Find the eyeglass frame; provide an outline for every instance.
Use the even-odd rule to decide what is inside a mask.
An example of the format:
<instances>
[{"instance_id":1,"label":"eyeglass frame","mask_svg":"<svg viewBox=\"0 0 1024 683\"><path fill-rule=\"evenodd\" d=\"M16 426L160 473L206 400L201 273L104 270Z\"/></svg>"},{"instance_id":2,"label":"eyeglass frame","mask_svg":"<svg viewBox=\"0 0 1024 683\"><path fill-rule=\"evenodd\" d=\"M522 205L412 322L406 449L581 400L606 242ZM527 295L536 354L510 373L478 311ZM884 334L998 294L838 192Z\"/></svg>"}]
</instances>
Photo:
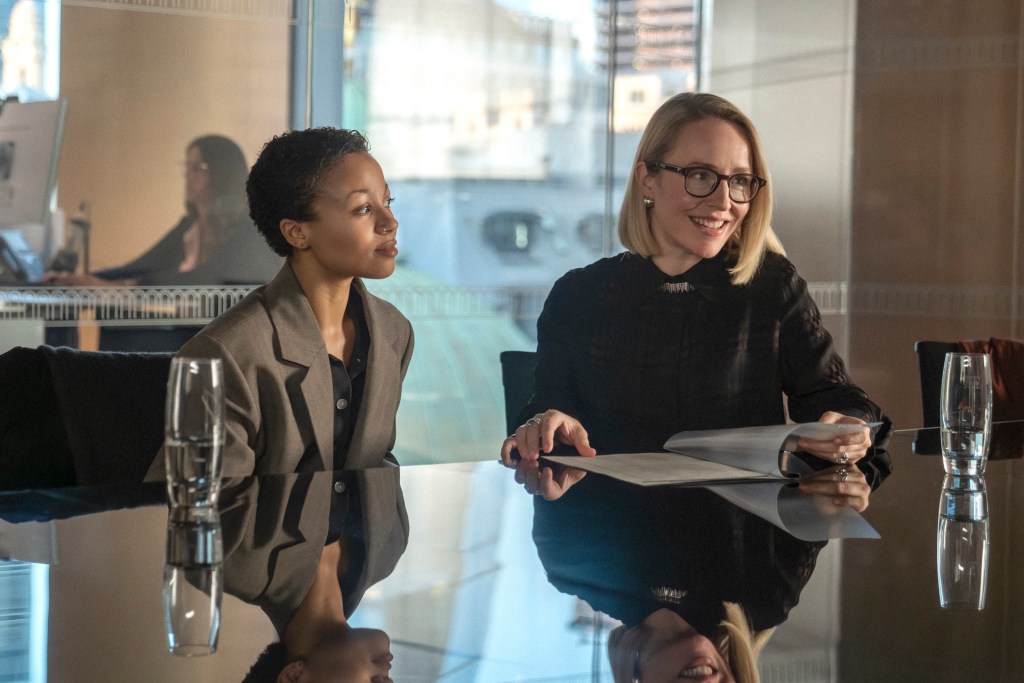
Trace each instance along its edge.
<instances>
[{"instance_id":1,"label":"eyeglass frame","mask_svg":"<svg viewBox=\"0 0 1024 683\"><path fill-rule=\"evenodd\" d=\"M209 171L209 164L206 162L197 162L183 161L178 164L181 171L186 174L189 173L199 173Z\"/></svg>"},{"instance_id":2,"label":"eyeglass frame","mask_svg":"<svg viewBox=\"0 0 1024 683\"><path fill-rule=\"evenodd\" d=\"M729 191L728 195L731 201L738 203L749 203L767 183L766 179L762 178L751 173L740 173L729 175L723 175L705 166L697 166L681 167L661 161L650 160L644 162L649 171L656 168L678 173L684 177L684 188L688 194L696 198L703 198L712 195L724 180ZM705 171L716 175L716 180L708 192L704 194L697 194L688 189L685 181L690 173L698 170ZM733 197L729 183L732 179L739 177L747 177L752 178L754 182L751 187L755 188L749 199L737 199Z\"/></svg>"}]
</instances>

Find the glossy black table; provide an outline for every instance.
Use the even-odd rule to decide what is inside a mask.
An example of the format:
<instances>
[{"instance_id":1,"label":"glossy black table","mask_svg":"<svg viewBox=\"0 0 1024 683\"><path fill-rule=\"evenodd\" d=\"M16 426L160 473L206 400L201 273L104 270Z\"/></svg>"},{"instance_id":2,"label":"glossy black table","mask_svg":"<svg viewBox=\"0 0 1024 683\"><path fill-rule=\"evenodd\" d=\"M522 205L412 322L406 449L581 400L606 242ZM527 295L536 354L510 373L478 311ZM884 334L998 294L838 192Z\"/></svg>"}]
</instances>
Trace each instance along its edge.
<instances>
[{"instance_id":1,"label":"glossy black table","mask_svg":"<svg viewBox=\"0 0 1024 683\"><path fill-rule=\"evenodd\" d=\"M546 503L528 495L497 462L401 467L401 485L411 532L392 575L368 588L350 621L354 625L385 630L395 657L390 674L395 681L611 681L606 642L617 621L596 611L563 581L549 581L551 544L535 534L535 516ZM1016 491L1022 467L1018 458L990 461L986 481L990 507L991 557L987 604L981 612L949 611L939 607L936 574L936 524L943 474L940 458L912 452L917 431L896 432L889 445L895 471L872 496L865 517L881 535L881 540L855 539L829 542L818 554L812 574L760 659L764 680L811 681L1024 680L1024 626L1020 624L1024 578L1020 571L1023 503ZM263 647L278 637L265 612L229 593L224 596L219 648L215 655L189 659L169 655L164 632L161 589L167 512L158 486L119 492L69 489L0 495L0 512L7 519L62 517L50 520L0 523L0 554L11 559L0 564L0 607L4 612L0 678L60 681L240 681ZM686 518L651 520L661 528L686 530L693 526ZM658 551L608 545L627 555L655 557Z\"/></svg>"}]
</instances>

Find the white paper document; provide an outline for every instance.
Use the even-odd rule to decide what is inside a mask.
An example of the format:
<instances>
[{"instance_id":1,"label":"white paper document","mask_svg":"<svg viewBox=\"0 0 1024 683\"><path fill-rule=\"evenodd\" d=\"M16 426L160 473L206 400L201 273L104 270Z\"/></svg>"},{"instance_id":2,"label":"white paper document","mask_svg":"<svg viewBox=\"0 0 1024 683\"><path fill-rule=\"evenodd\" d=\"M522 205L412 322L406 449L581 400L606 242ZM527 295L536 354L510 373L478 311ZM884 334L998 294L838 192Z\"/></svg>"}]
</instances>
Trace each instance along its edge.
<instances>
[{"instance_id":1,"label":"white paper document","mask_svg":"<svg viewBox=\"0 0 1024 683\"><path fill-rule=\"evenodd\" d=\"M822 423L804 423L760 427L682 432L671 437L664 446L669 452L613 454L594 457L568 456L543 456L543 460L604 475L641 486L683 485L705 487L734 504L803 540L819 541L837 538L879 538L878 533L854 510L832 504L830 498L802 493L795 485L797 479L814 471L793 453L801 436L826 441L860 426ZM874 431L882 423L870 423L866 426Z\"/></svg>"},{"instance_id":2,"label":"white paper document","mask_svg":"<svg viewBox=\"0 0 1024 683\"><path fill-rule=\"evenodd\" d=\"M745 481L766 481L794 479L812 472L811 468L792 454L800 437L829 440L861 425L809 423L681 432L670 438L664 446L669 452L612 454L593 457L567 456L542 456L548 461L613 477L620 480L643 486L678 484L704 485ZM873 431L881 423L868 423Z\"/></svg>"}]
</instances>

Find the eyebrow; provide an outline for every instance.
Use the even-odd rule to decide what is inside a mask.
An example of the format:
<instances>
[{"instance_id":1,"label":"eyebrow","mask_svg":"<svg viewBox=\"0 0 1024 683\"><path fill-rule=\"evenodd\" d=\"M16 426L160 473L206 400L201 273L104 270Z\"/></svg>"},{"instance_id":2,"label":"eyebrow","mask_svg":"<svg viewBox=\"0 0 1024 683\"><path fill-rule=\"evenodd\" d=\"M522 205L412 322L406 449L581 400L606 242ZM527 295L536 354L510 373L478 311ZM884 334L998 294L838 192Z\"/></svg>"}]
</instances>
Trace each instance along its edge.
<instances>
[{"instance_id":1,"label":"eyebrow","mask_svg":"<svg viewBox=\"0 0 1024 683\"><path fill-rule=\"evenodd\" d=\"M327 195L340 202L346 201L346 200L354 195L360 194L364 194L368 195L373 194L371 190L363 188L353 190L343 197L340 197L331 190L326 188L322 188L317 191ZM390 188L386 183L385 188L385 196L390 195Z\"/></svg>"}]
</instances>

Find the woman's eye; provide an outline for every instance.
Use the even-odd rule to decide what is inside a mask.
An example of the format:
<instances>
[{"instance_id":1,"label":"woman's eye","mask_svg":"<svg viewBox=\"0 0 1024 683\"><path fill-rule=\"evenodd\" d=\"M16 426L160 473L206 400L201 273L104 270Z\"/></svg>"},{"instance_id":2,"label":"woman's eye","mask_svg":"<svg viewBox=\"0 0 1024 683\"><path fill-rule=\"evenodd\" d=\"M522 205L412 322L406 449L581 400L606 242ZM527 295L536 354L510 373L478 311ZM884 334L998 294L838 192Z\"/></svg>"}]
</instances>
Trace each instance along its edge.
<instances>
[{"instance_id":1,"label":"woman's eye","mask_svg":"<svg viewBox=\"0 0 1024 683\"><path fill-rule=\"evenodd\" d=\"M369 204L360 206L356 209L356 213L361 215L365 215L371 213L371 208Z\"/></svg>"},{"instance_id":2,"label":"woman's eye","mask_svg":"<svg viewBox=\"0 0 1024 683\"><path fill-rule=\"evenodd\" d=\"M385 206L389 208L390 208L392 204L395 200L395 197L388 197L385 202Z\"/></svg>"}]
</instances>

